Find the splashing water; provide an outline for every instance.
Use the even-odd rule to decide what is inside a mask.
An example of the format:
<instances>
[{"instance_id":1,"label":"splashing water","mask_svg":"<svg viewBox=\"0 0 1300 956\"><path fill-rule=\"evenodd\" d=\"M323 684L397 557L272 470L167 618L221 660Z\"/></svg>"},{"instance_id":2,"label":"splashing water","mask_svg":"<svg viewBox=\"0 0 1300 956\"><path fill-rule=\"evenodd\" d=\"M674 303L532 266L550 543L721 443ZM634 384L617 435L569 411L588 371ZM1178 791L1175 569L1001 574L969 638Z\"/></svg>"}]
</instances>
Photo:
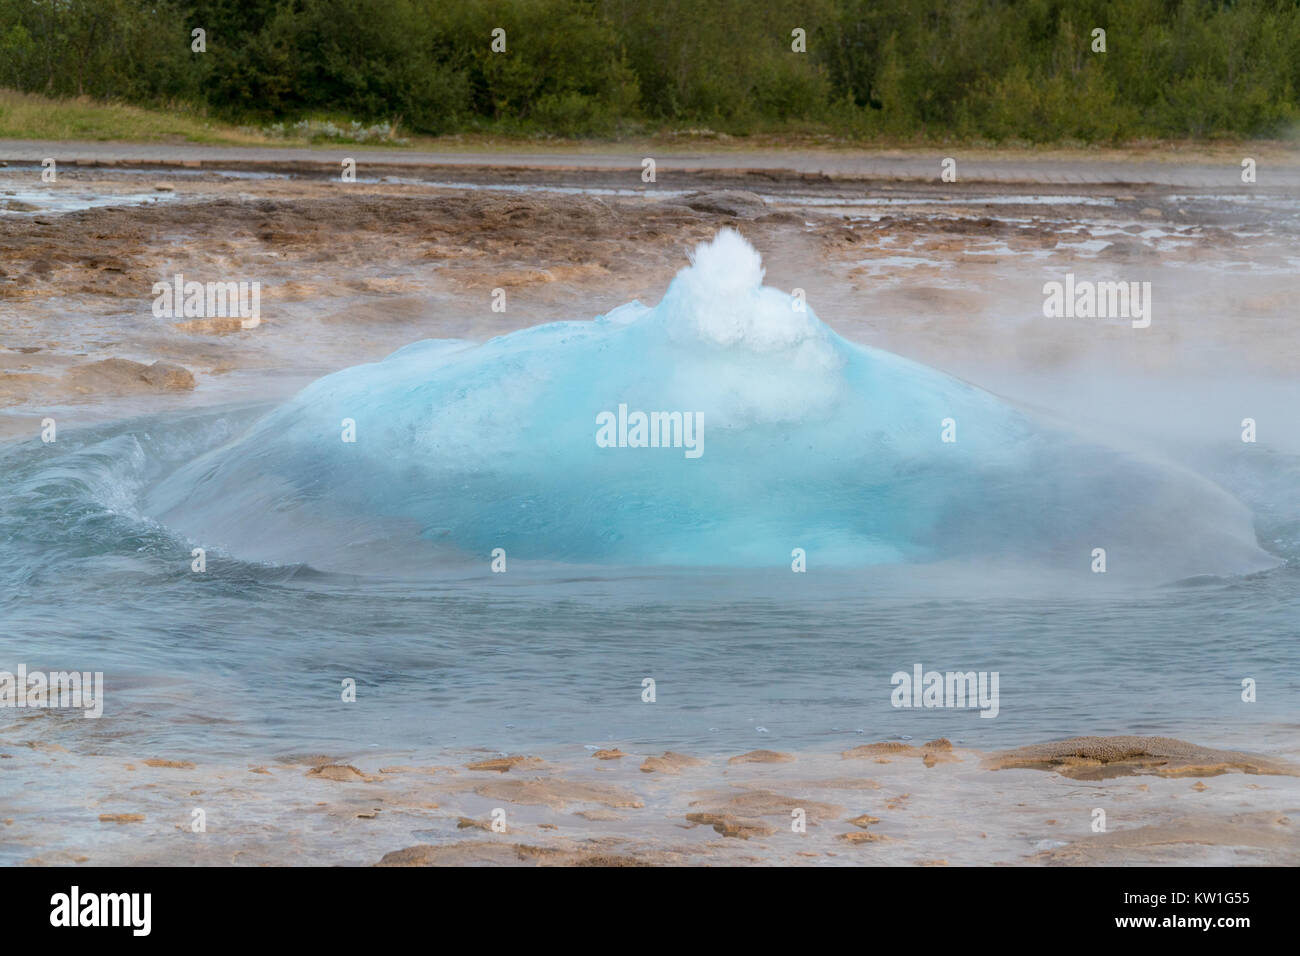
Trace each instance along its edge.
<instances>
[{"instance_id":1,"label":"splashing water","mask_svg":"<svg viewBox=\"0 0 1300 956\"><path fill-rule=\"evenodd\" d=\"M726 229L696 252L654 309L632 302L594 320L560 322L514 332L481 344L440 340L418 342L377 363L349 368L316 382L234 442L181 468L152 494L147 511L183 533L248 559L358 570L480 563L497 547L519 561L620 565L781 566L798 547L821 565L861 566L974 558L1086 570L1095 547L1131 576L1165 579L1253 570L1277 563L1256 546L1249 511L1214 485L1178 469L1081 439L960 381L889 353L848 342L823 325L802 301L763 284L760 256L739 234Z\"/></svg>"}]
</instances>

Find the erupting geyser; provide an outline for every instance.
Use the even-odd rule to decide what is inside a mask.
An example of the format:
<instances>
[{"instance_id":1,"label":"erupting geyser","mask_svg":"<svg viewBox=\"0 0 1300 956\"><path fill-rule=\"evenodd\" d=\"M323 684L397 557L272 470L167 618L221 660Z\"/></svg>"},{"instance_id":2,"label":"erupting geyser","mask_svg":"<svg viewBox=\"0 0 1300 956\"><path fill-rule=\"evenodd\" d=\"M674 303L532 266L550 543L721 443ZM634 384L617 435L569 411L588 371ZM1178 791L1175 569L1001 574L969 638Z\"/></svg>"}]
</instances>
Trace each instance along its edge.
<instances>
[{"instance_id":1,"label":"erupting geyser","mask_svg":"<svg viewBox=\"0 0 1300 956\"><path fill-rule=\"evenodd\" d=\"M594 320L562 322L518 331L481 343L424 340L382 361L329 374L259 421L239 439L183 467L154 490L149 510L184 535L242 558L357 570L475 564L486 567L491 550L504 547L512 560L608 565L786 566L793 548L805 548L812 566L858 566L968 559L1015 562L1087 572L1093 548L1106 548L1111 570L1164 579L1256 569L1276 563L1256 546L1249 512L1222 490L1182 470L1076 438L968 384L894 355L843 340L791 296L763 285L760 256L740 235L727 229L699 248L654 309L633 302Z\"/></svg>"}]
</instances>

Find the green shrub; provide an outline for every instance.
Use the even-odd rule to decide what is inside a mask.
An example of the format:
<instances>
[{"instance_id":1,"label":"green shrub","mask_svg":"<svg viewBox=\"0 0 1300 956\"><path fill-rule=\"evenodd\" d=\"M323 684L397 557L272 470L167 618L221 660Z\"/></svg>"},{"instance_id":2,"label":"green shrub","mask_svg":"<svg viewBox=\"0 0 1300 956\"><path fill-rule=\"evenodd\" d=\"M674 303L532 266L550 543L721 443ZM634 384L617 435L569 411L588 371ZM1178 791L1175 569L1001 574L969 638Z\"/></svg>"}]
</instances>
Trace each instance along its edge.
<instances>
[{"instance_id":1,"label":"green shrub","mask_svg":"<svg viewBox=\"0 0 1300 956\"><path fill-rule=\"evenodd\" d=\"M643 128L706 128L739 135L758 130L822 130L859 138L1111 142L1134 138L1280 135L1296 128L1300 110L1300 2L1293 0L596 0L0 0L0 86L61 97L84 95L154 106L180 102L234 122L263 125L329 116L432 134L478 129L571 136L601 136ZM190 30L206 29L207 53L190 52ZM806 30L807 52L791 50L791 30ZM506 53L489 49L495 28L506 30ZM1106 53L1091 51L1095 28L1106 30Z\"/></svg>"}]
</instances>

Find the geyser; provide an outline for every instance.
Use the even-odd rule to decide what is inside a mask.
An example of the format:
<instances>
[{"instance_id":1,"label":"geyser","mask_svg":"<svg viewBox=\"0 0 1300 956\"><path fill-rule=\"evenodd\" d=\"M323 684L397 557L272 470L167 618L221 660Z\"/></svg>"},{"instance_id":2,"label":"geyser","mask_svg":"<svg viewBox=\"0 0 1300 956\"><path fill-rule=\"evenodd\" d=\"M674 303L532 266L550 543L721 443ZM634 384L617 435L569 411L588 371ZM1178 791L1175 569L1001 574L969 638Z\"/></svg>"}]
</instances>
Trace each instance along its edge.
<instances>
[{"instance_id":1,"label":"geyser","mask_svg":"<svg viewBox=\"0 0 1300 956\"><path fill-rule=\"evenodd\" d=\"M1094 548L1106 548L1109 574L1161 579L1252 570L1277 563L1256 546L1249 512L1219 488L1183 470L1076 437L964 382L889 353L848 342L824 325L804 303L763 284L758 252L732 230L699 247L654 309L634 302L592 320L560 322L509 333L486 342L422 341L377 362L329 374L259 421L237 440L190 463L166 479L151 495L150 512L194 540L242 558L362 571L487 564L491 550L504 547L512 560L605 565L786 566L793 548L805 548L810 568L967 560L1023 563L1089 573ZM696 458L676 448L597 441L602 417L623 407L701 422L709 438Z\"/></svg>"}]
</instances>

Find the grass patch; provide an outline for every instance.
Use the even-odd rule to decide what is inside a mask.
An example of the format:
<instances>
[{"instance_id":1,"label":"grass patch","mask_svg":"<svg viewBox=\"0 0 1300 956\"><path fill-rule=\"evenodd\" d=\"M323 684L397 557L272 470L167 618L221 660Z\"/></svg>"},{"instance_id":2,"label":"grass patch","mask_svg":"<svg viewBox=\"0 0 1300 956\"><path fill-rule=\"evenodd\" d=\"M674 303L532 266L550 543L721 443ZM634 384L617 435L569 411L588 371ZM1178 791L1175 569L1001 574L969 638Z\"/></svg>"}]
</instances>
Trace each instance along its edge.
<instances>
[{"instance_id":1,"label":"grass patch","mask_svg":"<svg viewBox=\"0 0 1300 956\"><path fill-rule=\"evenodd\" d=\"M523 134L503 124L476 124L478 128L444 136L411 135L387 123L367 126L334 114L258 127L221 122L188 105L156 109L82 98L60 99L0 89L0 139L187 143L230 146L305 147L352 143L373 150L445 152L530 153L566 152L623 153L652 157L656 150L719 153L818 151L884 152L902 154L940 152L968 159L1026 157L1103 161L1124 159L1179 163L1214 162L1236 165L1244 155L1294 166L1300 159L1294 140L1139 140L1117 145L1086 144L1064 141L1050 144L1002 143L946 137L894 137L846 135L805 123L771 123L746 135L728 134L701 127L640 122L628 125L621 135L605 137L565 137L552 134Z\"/></svg>"},{"instance_id":2,"label":"grass patch","mask_svg":"<svg viewBox=\"0 0 1300 956\"><path fill-rule=\"evenodd\" d=\"M190 107L158 110L118 103L93 101L89 98L61 99L0 89L0 138L11 139L82 141L184 142L227 145L267 145L290 140L274 140L260 133L213 121Z\"/></svg>"}]
</instances>

